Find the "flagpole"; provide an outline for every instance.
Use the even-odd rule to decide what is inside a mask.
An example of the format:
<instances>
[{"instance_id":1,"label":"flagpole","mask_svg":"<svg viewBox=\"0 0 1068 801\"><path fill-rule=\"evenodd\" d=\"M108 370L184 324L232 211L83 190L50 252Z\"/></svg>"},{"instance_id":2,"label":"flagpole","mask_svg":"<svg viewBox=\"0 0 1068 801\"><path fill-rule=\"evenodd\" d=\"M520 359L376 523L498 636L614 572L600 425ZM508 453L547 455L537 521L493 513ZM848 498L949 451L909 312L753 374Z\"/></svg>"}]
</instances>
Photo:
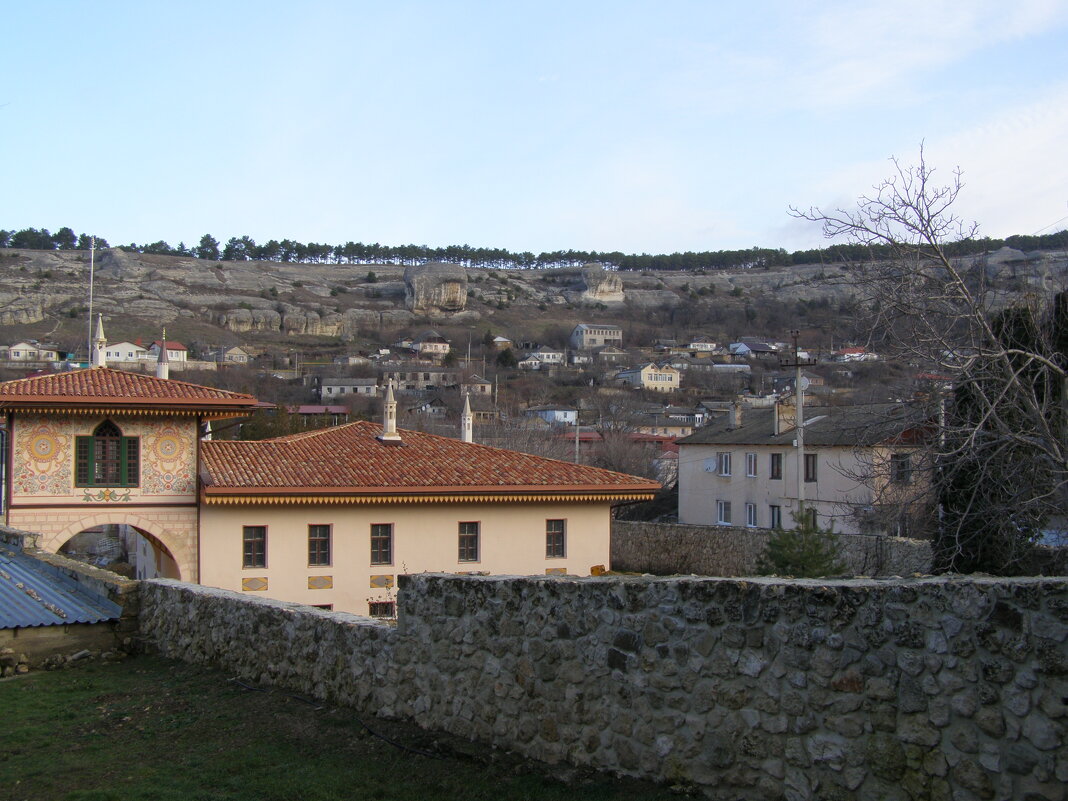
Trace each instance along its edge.
<instances>
[{"instance_id":1,"label":"flagpole","mask_svg":"<svg viewBox=\"0 0 1068 801\"><path fill-rule=\"evenodd\" d=\"M89 293L88 316L87 351L87 366L92 364L93 331L92 329L93 321L93 299L94 279L95 257L95 236L91 237L90 260L90 274Z\"/></svg>"}]
</instances>

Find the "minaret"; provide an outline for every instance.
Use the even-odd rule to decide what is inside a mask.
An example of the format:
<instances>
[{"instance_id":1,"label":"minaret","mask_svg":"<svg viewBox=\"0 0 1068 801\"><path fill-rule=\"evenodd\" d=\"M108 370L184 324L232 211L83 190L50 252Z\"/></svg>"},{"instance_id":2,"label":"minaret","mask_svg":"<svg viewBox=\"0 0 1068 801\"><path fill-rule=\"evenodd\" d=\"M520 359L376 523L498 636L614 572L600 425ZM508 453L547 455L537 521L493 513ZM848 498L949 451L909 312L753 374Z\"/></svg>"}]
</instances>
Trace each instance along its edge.
<instances>
[{"instance_id":1,"label":"minaret","mask_svg":"<svg viewBox=\"0 0 1068 801\"><path fill-rule=\"evenodd\" d=\"M91 355L91 366L96 367L106 367L106 356L105 354L107 342L103 329L102 320L102 314L98 314L98 318L97 323L93 351Z\"/></svg>"},{"instance_id":2,"label":"minaret","mask_svg":"<svg viewBox=\"0 0 1068 801\"><path fill-rule=\"evenodd\" d=\"M466 443L473 443L473 417L470 406L469 399L469 393L464 393L464 405L461 416L461 440Z\"/></svg>"},{"instance_id":3,"label":"minaret","mask_svg":"<svg viewBox=\"0 0 1068 801\"><path fill-rule=\"evenodd\" d=\"M162 334L162 338L160 350L157 361L156 370L156 377L162 379L169 379L169 360L166 335L166 329L164 328Z\"/></svg>"},{"instance_id":4,"label":"minaret","mask_svg":"<svg viewBox=\"0 0 1068 801\"><path fill-rule=\"evenodd\" d=\"M387 388L384 403L384 412L383 429L382 434L377 438L381 441L387 443L401 443L401 438L396 429L396 423L397 405L393 394L392 383L392 379L387 380Z\"/></svg>"}]
</instances>

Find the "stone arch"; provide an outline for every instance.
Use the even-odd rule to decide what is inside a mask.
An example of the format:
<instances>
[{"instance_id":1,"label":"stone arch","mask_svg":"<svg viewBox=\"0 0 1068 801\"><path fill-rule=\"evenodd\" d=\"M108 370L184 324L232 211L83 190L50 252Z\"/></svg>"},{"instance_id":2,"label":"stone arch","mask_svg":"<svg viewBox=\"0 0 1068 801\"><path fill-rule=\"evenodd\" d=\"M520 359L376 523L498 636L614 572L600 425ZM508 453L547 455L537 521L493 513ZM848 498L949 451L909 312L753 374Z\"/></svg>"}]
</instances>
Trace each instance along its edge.
<instances>
[{"instance_id":1,"label":"stone arch","mask_svg":"<svg viewBox=\"0 0 1068 801\"><path fill-rule=\"evenodd\" d=\"M73 516L64 526L42 536L39 547L44 551L55 553L71 538L80 532L99 525L122 524L136 528L139 533L155 541L164 548L176 564L180 581L197 581L197 555L195 538L191 543L189 537L173 532L159 520L120 509L110 510L97 509L81 516Z\"/></svg>"}]
</instances>

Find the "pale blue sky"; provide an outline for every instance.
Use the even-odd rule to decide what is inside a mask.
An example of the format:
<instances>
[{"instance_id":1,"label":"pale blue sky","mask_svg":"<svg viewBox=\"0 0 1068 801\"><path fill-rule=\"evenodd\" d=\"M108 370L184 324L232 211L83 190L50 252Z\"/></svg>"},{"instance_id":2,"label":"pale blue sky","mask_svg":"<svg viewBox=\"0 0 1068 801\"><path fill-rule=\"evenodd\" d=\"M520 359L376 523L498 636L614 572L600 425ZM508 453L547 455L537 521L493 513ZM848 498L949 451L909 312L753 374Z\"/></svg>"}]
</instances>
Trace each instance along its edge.
<instances>
[{"instance_id":1,"label":"pale blue sky","mask_svg":"<svg viewBox=\"0 0 1068 801\"><path fill-rule=\"evenodd\" d=\"M523 250L589 249L652 253L762 246L792 249L820 244L819 229L788 217L788 206L848 204L889 172L888 156L914 161L920 141L945 178L959 165L967 185L958 208L991 236L1036 232L1068 216L1068 3L1049 0L846 2L402 2L18 2L0 1L0 152L4 160L0 228L69 227L106 236L112 243L197 242L202 234L339 243L347 240L393 244L462 244Z\"/></svg>"}]
</instances>

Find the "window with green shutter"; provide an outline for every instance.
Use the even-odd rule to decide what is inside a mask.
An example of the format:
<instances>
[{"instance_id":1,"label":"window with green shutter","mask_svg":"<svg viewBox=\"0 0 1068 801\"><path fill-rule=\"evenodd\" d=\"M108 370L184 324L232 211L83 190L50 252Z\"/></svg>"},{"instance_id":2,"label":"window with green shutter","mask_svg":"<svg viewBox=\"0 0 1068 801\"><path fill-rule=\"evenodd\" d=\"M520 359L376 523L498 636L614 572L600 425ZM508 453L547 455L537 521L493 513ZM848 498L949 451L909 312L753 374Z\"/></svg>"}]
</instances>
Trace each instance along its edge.
<instances>
[{"instance_id":1,"label":"window with green shutter","mask_svg":"<svg viewBox=\"0 0 1068 801\"><path fill-rule=\"evenodd\" d=\"M114 422L106 420L95 429L92 436L76 437L76 487L139 487L139 438L125 436Z\"/></svg>"}]
</instances>

